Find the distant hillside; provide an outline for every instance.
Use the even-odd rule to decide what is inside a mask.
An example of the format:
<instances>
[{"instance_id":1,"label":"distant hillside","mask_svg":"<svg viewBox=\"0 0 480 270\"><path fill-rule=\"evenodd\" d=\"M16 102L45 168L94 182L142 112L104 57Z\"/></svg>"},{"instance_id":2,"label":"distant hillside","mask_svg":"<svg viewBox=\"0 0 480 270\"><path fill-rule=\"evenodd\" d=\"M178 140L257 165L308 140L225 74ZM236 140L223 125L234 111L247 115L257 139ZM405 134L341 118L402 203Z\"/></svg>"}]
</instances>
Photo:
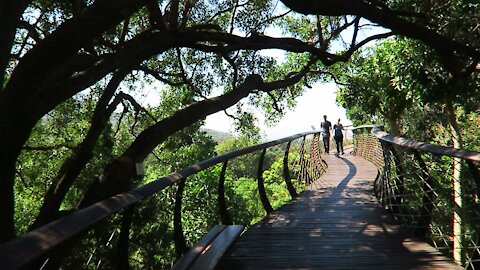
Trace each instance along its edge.
<instances>
[{"instance_id":1,"label":"distant hillside","mask_svg":"<svg viewBox=\"0 0 480 270\"><path fill-rule=\"evenodd\" d=\"M204 131L213 138L214 141L218 143L223 141L232 136L232 134L215 130L209 129L201 129Z\"/></svg>"}]
</instances>

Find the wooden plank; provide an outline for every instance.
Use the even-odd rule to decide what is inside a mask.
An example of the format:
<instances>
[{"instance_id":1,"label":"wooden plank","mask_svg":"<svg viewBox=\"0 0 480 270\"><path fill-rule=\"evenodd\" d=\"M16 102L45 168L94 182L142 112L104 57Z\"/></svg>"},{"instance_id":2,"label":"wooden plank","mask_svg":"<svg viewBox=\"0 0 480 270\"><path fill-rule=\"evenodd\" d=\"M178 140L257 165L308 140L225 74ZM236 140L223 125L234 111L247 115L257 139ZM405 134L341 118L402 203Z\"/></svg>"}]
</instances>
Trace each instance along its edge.
<instances>
[{"instance_id":1,"label":"wooden plank","mask_svg":"<svg viewBox=\"0 0 480 270\"><path fill-rule=\"evenodd\" d=\"M221 257L230 246L240 234L243 230L245 226L239 225L229 225L222 230L217 236L203 251L201 255L194 262L189 269L195 269L204 270L213 269L216 265Z\"/></svg>"},{"instance_id":2,"label":"wooden plank","mask_svg":"<svg viewBox=\"0 0 480 270\"><path fill-rule=\"evenodd\" d=\"M413 237L378 204L373 194L373 182L377 174L377 168L367 161L349 154L342 156L324 155L329 167L327 172L310 186L296 199L289 204L283 206L247 231L236 241L219 262L217 269L398 269L463 269L429 245Z\"/></svg>"}]
</instances>

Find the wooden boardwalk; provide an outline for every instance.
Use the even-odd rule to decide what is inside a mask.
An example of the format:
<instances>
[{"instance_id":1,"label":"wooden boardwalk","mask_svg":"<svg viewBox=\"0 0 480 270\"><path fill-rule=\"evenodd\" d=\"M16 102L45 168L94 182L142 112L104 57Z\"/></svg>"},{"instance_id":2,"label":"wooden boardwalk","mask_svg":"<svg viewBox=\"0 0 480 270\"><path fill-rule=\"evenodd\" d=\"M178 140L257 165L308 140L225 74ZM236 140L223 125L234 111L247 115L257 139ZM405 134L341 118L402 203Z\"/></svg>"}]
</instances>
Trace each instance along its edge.
<instances>
[{"instance_id":1,"label":"wooden boardwalk","mask_svg":"<svg viewBox=\"0 0 480 270\"><path fill-rule=\"evenodd\" d=\"M217 269L462 269L427 244L413 238L396 223L393 219L377 202L373 194L373 182L377 174L375 166L361 158L349 155L337 157L331 154L324 157L329 167L328 172L314 183L295 200L279 209L251 228L238 239L221 260Z\"/></svg>"}]
</instances>

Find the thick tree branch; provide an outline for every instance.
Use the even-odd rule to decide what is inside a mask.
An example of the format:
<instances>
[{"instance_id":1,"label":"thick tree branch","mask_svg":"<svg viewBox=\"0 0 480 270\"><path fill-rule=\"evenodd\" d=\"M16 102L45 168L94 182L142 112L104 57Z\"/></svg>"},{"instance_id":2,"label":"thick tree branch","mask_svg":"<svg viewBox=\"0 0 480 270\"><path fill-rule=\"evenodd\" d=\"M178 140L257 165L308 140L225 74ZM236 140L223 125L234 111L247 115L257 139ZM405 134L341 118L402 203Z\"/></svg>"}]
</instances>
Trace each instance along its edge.
<instances>
[{"instance_id":1,"label":"thick tree branch","mask_svg":"<svg viewBox=\"0 0 480 270\"><path fill-rule=\"evenodd\" d=\"M54 73L56 68L69 58L77 53L81 48L86 46L96 37L100 36L104 31L112 28L122 21L126 19L134 12L144 5L146 0L101 0L86 8L79 16L68 21L59 26L53 33L29 51L15 69L6 87L6 91L14 91L18 94L20 92L26 94L35 92L37 88L49 74ZM30 78L26 81L24 78Z\"/></svg>"},{"instance_id":2,"label":"thick tree branch","mask_svg":"<svg viewBox=\"0 0 480 270\"><path fill-rule=\"evenodd\" d=\"M158 29L163 32L167 31L167 27L166 27L162 13L158 4L158 1L154 0L148 0L147 4L147 8L149 12L149 20L152 27Z\"/></svg>"},{"instance_id":3,"label":"thick tree branch","mask_svg":"<svg viewBox=\"0 0 480 270\"><path fill-rule=\"evenodd\" d=\"M200 120L213 113L224 110L233 105L257 89L266 92L288 87L298 82L306 75L310 67L318 60L314 57L303 69L284 79L278 81L266 82L258 75L253 74L249 76L236 88L222 95L193 103L184 108L177 111L170 116L149 127L138 135L135 140L123 154L105 168L101 175L89 189L78 208L83 208L89 205L109 196L123 191L130 186L130 180L136 176L135 163L141 162L162 142L176 132Z\"/></svg>"},{"instance_id":4,"label":"thick tree branch","mask_svg":"<svg viewBox=\"0 0 480 270\"><path fill-rule=\"evenodd\" d=\"M2 92L4 88L4 84L6 80L5 76L7 76L5 72L10 58L10 54L15 37L16 29L20 21L22 14L30 1L24 0L3 0L0 5L0 92Z\"/></svg>"},{"instance_id":5,"label":"thick tree branch","mask_svg":"<svg viewBox=\"0 0 480 270\"><path fill-rule=\"evenodd\" d=\"M173 30L178 28L179 8L179 4L180 0L170 0L170 2L168 6L167 5L168 13L168 18L167 16L168 22L168 28L169 30Z\"/></svg>"},{"instance_id":6,"label":"thick tree branch","mask_svg":"<svg viewBox=\"0 0 480 270\"><path fill-rule=\"evenodd\" d=\"M223 54L240 50L257 50L274 48L301 53L307 52L317 56L325 65L330 65L339 61L348 61L346 57L328 53L312 45L293 38L273 38L265 36L243 37L226 33L213 32L207 31L185 30L187 31L174 33L152 32L144 33L126 42L123 48L115 53L104 56L89 69L81 72L76 72L74 76L67 76L63 79L55 77L48 80L56 83L53 85L45 85L44 93L50 93L48 104L42 104L42 100L36 100L35 106L41 107L39 117L48 112L60 102L91 85L106 75L113 69L119 68L124 65L138 65L142 61L169 49L181 47L187 47ZM205 44L206 42L216 45L211 45Z\"/></svg>"},{"instance_id":7,"label":"thick tree branch","mask_svg":"<svg viewBox=\"0 0 480 270\"><path fill-rule=\"evenodd\" d=\"M97 142L110 116L114 111L122 99L122 96L117 96L112 103L108 105L117 88L129 71L122 70L113 75L103 94L97 103L91 122L92 123L85 138L82 142L66 160L61 167L55 179L44 197L44 202L34 223L30 229L33 229L45 224L57 216L57 213L68 191L87 163L91 160L94 147L97 145Z\"/></svg>"}]
</instances>

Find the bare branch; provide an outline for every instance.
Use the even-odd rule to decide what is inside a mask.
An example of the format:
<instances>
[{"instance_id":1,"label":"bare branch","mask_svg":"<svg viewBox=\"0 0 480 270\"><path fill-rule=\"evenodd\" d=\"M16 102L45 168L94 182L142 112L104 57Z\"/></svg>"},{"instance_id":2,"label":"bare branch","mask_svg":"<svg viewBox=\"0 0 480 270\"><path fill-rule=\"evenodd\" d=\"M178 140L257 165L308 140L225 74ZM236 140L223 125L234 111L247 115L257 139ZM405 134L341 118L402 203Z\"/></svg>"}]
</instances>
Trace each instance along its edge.
<instances>
[{"instance_id":1,"label":"bare branch","mask_svg":"<svg viewBox=\"0 0 480 270\"><path fill-rule=\"evenodd\" d=\"M27 22L22 20L20 23L19 27L27 30L28 32L27 37L30 37L38 43L39 42L43 39L42 38L39 32L37 32L37 30L35 26Z\"/></svg>"},{"instance_id":2,"label":"bare branch","mask_svg":"<svg viewBox=\"0 0 480 270\"><path fill-rule=\"evenodd\" d=\"M28 151L48 151L57 150L62 148L66 148L72 150L77 148L75 147L70 145L64 144L58 144L60 145L46 146L32 146L26 145L21 149Z\"/></svg>"},{"instance_id":3,"label":"bare branch","mask_svg":"<svg viewBox=\"0 0 480 270\"><path fill-rule=\"evenodd\" d=\"M144 113L153 120L156 120L156 118L147 110L142 106L130 95L123 92L120 92L117 96L129 102L134 108L137 112L142 112Z\"/></svg>"},{"instance_id":4,"label":"bare branch","mask_svg":"<svg viewBox=\"0 0 480 270\"><path fill-rule=\"evenodd\" d=\"M236 12L238 7L238 4L239 0L233 0L233 4L234 4L231 17L230 24L230 28L229 33L231 33L232 34L234 29L235 21Z\"/></svg>"},{"instance_id":5,"label":"bare branch","mask_svg":"<svg viewBox=\"0 0 480 270\"><path fill-rule=\"evenodd\" d=\"M126 36L129 29L130 21L130 19L126 19L123 24L123 26L122 30L120 34L119 40L119 44L123 44L125 41Z\"/></svg>"},{"instance_id":6,"label":"bare branch","mask_svg":"<svg viewBox=\"0 0 480 270\"><path fill-rule=\"evenodd\" d=\"M352 49L352 48L356 42L357 34L358 36L359 27L360 17L356 17L354 21L355 23L354 28L354 32L352 36L351 44L350 49Z\"/></svg>"},{"instance_id":7,"label":"bare branch","mask_svg":"<svg viewBox=\"0 0 480 270\"><path fill-rule=\"evenodd\" d=\"M374 40L382 39L387 38L396 34L392 32L386 32L388 33L384 33L371 36L363 40L354 46L349 50L350 55L361 47Z\"/></svg>"},{"instance_id":8,"label":"bare branch","mask_svg":"<svg viewBox=\"0 0 480 270\"><path fill-rule=\"evenodd\" d=\"M347 17L345 17L345 22L342 26L337 28L330 31L330 35L328 39L326 41L327 44L326 45L333 39L337 37L345 30L356 22L356 20L353 20L350 22L349 23Z\"/></svg>"},{"instance_id":9,"label":"bare branch","mask_svg":"<svg viewBox=\"0 0 480 270\"><path fill-rule=\"evenodd\" d=\"M233 8L229 7L223 10L220 10L216 13L211 16L206 22L207 23L211 23L216 18L222 14L227 12L231 10ZM237 9L239 7L242 7L246 5L249 1L248 0L244 3L240 4L237 5Z\"/></svg>"},{"instance_id":10,"label":"bare branch","mask_svg":"<svg viewBox=\"0 0 480 270\"><path fill-rule=\"evenodd\" d=\"M22 170L16 170L16 174L17 174L22 183L25 188L31 189L31 185L28 184L22 172L20 171Z\"/></svg>"},{"instance_id":11,"label":"bare branch","mask_svg":"<svg viewBox=\"0 0 480 270\"><path fill-rule=\"evenodd\" d=\"M186 24L188 20L188 15L190 11L193 6L194 2L193 0L186 0L184 9L182 13L182 19L180 27L182 28L182 29L186 27Z\"/></svg>"},{"instance_id":12,"label":"bare branch","mask_svg":"<svg viewBox=\"0 0 480 270\"><path fill-rule=\"evenodd\" d=\"M316 17L316 21L318 34L318 42L320 46L320 48L326 49L327 47L327 45L325 41L323 36L323 32L322 27L321 20L320 16L317 15Z\"/></svg>"},{"instance_id":13,"label":"bare branch","mask_svg":"<svg viewBox=\"0 0 480 270\"><path fill-rule=\"evenodd\" d=\"M230 64L233 69L234 72L232 80L232 88L235 88L237 84L238 78L238 68L235 62L228 54L224 53L221 53L222 57Z\"/></svg>"},{"instance_id":14,"label":"bare branch","mask_svg":"<svg viewBox=\"0 0 480 270\"><path fill-rule=\"evenodd\" d=\"M278 106L278 102L274 95L273 96L272 92L266 92L267 94L271 99L273 103L273 107L277 112L282 113L283 113L283 111L279 105Z\"/></svg>"},{"instance_id":15,"label":"bare branch","mask_svg":"<svg viewBox=\"0 0 480 270\"><path fill-rule=\"evenodd\" d=\"M123 100L121 102L124 109L123 109L117 122L117 126L113 136L115 138L120 130L123 119L128 111L128 107Z\"/></svg>"},{"instance_id":16,"label":"bare branch","mask_svg":"<svg viewBox=\"0 0 480 270\"><path fill-rule=\"evenodd\" d=\"M276 16L271 17L266 20L264 20L264 21L260 23L262 24L267 24L276 20L284 17L289 14L293 12L292 10L288 10L288 11L283 13Z\"/></svg>"},{"instance_id":17,"label":"bare branch","mask_svg":"<svg viewBox=\"0 0 480 270\"><path fill-rule=\"evenodd\" d=\"M137 68L137 69L153 77L159 81L166 84L173 86L179 86L189 83L184 80L178 81L178 82L170 80L165 78L160 75L161 73L148 68L144 66L141 66ZM176 77L181 77L181 75L177 74Z\"/></svg>"},{"instance_id":18,"label":"bare branch","mask_svg":"<svg viewBox=\"0 0 480 270\"><path fill-rule=\"evenodd\" d=\"M349 85L342 82L340 82L332 72L326 71L314 71L312 70L308 73L317 74L322 74L329 75L334 80L335 84L344 86L348 86Z\"/></svg>"},{"instance_id":19,"label":"bare branch","mask_svg":"<svg viewBox=\"0 0 480 270\"><path fill-rule=\"evenodd\" d=\"M231 119L239 121L241 119L239 118L234 115L230 114L225 110L223 110L224 114L230 118L233 118Z\"/></svg>"}]
</instances>

